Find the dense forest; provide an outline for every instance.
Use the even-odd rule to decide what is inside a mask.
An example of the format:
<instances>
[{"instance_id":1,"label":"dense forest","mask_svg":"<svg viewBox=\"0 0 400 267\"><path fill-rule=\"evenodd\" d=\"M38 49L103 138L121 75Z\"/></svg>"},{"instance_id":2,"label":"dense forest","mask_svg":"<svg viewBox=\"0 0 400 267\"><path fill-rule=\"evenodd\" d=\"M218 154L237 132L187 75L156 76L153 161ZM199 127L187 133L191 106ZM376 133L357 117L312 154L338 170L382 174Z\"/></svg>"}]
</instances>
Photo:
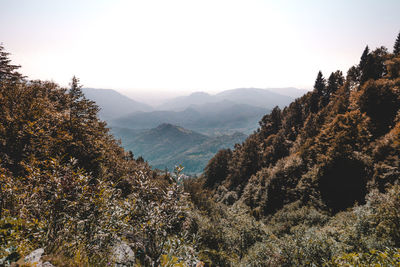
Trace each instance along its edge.
<instances>
[{"instance_id":1,"label":"dense forest","mask_svg":"<svg viewBox=\"0 0 400 267\"><path fill-rule=\"evenodd\" d=\"M278 106L262 118L259 129L232 150L221 150L212 158L200 178L183 180L180 167L172 174L153 171L147 163L124 150L109 132L105 123L98 119L98 107L84 96L78 79L74 77L69 88L63 88L52 82L27 80L9 60L7 52L0 48L0 265L34 265L28 255L43 248L40 262L57 266L325 266L360 265L399 266L400 259L400 33L391 52L383 46L371 51L366 47L358 64L350 68L345 77L341 71L332 72L327 79L319 71L313 90L281 110Z\"/></svg>"}]
</instances>

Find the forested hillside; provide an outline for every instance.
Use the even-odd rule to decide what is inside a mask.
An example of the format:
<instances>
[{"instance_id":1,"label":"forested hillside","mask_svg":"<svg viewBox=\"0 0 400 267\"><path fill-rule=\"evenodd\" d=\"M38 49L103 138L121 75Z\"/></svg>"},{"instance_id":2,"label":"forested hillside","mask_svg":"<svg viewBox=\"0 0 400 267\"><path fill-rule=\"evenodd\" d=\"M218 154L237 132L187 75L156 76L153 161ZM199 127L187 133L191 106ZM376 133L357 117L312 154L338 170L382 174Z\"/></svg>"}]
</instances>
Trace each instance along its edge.
<instances>
[{"instance_id":1,"label":"forested hillside","mask_svg":"<svg viewBox=\"0 0 400 267\"><path fill-rule=\"evenodd\" d=\"M156 173L142 160L123 150L97 116L98 107L83 95L77 78L72 78L70 91L51 82L29 81L17 72L18 67L11 64L7 53L0 48L0 265L35 265L27 255L39 248L43 249L42 261L55 266L329 266L398 266L400 262L400 111L400 33L391 53L384 46L371 51L367 46L358 65L350 68L346 75L337 70L326 78L319 71L313 91L297 99L284 109L276 108L262 118L259 129L232 150L220 150L208 164L202 177L182 181L179 167L173 175Z\"/></svg>"},{"instance_id":2,"label":"forested hillside","mask_svg":"<svg viewBox=\"0 0 400 267\"><path fill-rule=\"evenodd\" d=\"M69 90L51 82L27 80L17 72L18 66L12 65L5 50L0 45L0 267L18 261L18 265L35 266L34 262L24 263L24 256L39 248L44 248L45 260L56 266L104 266L116 263L122 263L126 265L139 264L146 266L159 266L162 255L175 251L173 247L166 247L186 233L183 227L186 217L187 202L171 176L160 176L141 160L137 161L129 153L125 152L109 133L104 122L100 121L97 116L98 107L93 102L86 99L81 90L77 78L73 78Z\"/></svg>"},{"instance_id":3,"label":"forested hillside","mask_svg":"<svg viewBox=\"0 0 400 267\"><path fill-rule=\"evenodd\" d=\"M382 253L386 257L389 252L398 255L400 226L399 206L400 200L399 175L400 111L400 34L391 53L383 46L371 51L366 46L358 65L351 67L345 78L341 71L332 72L326 79L320 71L316 79L313 91L296 100L283 110L277 107L260 121L260 128L243 143L232 150L222 150L210 161L205 171L203 184L215 201L223 203L234 209L246 209L257 220L266 224L272 231L271 235L258 246L250 249L248 257L263 257L262 261L277 260L283 265L333 264L350 262L354 264L357 259L368 265ZM362 254L347 254L341 258L337 254L350 252ZM382 251L378 256L374 254L378 250Z\"/></svg>"}]
</instances>

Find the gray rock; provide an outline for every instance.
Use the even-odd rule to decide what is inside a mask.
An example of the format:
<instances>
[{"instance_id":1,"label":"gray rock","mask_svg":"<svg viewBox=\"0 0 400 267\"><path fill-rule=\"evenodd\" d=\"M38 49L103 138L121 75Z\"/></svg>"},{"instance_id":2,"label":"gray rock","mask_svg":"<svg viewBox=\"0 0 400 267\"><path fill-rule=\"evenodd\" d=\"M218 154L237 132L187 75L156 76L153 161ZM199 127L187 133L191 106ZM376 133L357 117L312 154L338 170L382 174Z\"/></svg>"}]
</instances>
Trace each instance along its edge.
<instances>
[{"instance_id":1,"label":"gray rock","mask_svg":"<svg viewBox=\"0 0 400 267\"><path fill-rule=\"evenodd\" d=\"M25 257L24 261L27 263L36 264L34 263L38 264L41 263L41 257L44 252L44 250L43 248L39 248L30 253L29 255Z\"/></svg>"},{"instance_id":2,"label":"gray rock","mask_svg":"<svg viewBox=\"0 0 400 267\"><path fill-rule=\"evenodd\" d=\"M45 262L43 263L41 259L43 252L44 254L44 249L42 248L38 248L40 249L35 250L29 254L29 255L24 258L24 262L27 263L28 263L33 266L40 267L56 267L53 265L49 262Z\"/></svg>"},{"instance_id":3,"label":"gray rock","mask_svg":"<svg viewBox=\"0 0 400 267\"><path fill-rule=\"evenodd\" d=\"M132 249L131 248L127 243L122 241L122 242L114 246L113 250L113 254L115 262L115 266L133 266L135 263L135 255Z\"/></svg>"}]
</instances>

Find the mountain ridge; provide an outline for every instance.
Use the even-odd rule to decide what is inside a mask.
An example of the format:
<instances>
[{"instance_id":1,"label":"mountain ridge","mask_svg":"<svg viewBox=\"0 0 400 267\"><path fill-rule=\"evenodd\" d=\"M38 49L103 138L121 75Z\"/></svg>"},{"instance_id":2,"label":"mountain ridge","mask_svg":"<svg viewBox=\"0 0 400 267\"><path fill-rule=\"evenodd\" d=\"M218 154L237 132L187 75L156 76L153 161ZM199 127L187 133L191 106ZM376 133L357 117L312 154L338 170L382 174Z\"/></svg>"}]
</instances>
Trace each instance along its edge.
<instances>
[{"instance_id":1,"label":"mountain ridge","mask_svg":"<svg viewBox=\"0 0 400 267\"><path fill-rule=\"evenodd\" d=\"M238 104L246 104L261 107L273 108L275 106L280 106L281 108L288 104L297 97L307 92L307 91L290 87L291 88L273 88L269 89L251 88L240 88L225 90L215 94L211 94L201 91L192 93L186 96L181 96L167 100L162 104L157 107L156 109L181 111L191 105L202 105L202 104L219 102L225 100L235 102ZM280 89L283 89L283 94L278 93ZM295 96L289 96L290 92Z\"/></svg>"},{"instance_id":2,"label":"mountain ridge","mask_svg":"<svg viewBox=\"0 0 400 267\"><path fill-rule=\"evenodd\" d=\"M122 145L128 150L132 151L135 157L142 157L147 160L154 167L163 170L166 168L171 172L176 165L184 165L184 174L198 174L202 172L208 161L218 150L222 149L233 148L234 145L243 141L247 136L241 133L237 132L230 135L208 136L179 126L168 123L163 123L154 128L146 130L136 130L114 127L111 130L115 136L119 136L122 140Z\"/></svg>"},{"instance_id":3,"label":"mountain ridge","mask_svg":"<svg viewBox=\"0 0 400 267\"><path fill-rule=\"evenodd\" d=\"M138 112L144 112L154 110L151 106L134 100L129 97L122 94L115 90L111 89L82 88L82 92L84 93L87 98L95 102L100 108L99 114L100 118L104 120L108 120L128 114Z\"/></svg>"},{"instance_id":4,"label":"mountain ridge","mask_svg":"<svg viewBox=\"0 0 400 267\"><path fill-rule=\"evenodd\" d=\"M224 133L232 133L236 131L240 131L246 134L250 133L256 129L259 121L268 110L261 108L243 104L235 104L223 106L216 103L211 103L201 106L192 106L182 111L156 111L130 114L110 121L111 127L118 127L134 129L148 129L156 127L163 123L168 123L201 132L208 135L216 134L220 132Z\"/></svg>"}]
</instances>

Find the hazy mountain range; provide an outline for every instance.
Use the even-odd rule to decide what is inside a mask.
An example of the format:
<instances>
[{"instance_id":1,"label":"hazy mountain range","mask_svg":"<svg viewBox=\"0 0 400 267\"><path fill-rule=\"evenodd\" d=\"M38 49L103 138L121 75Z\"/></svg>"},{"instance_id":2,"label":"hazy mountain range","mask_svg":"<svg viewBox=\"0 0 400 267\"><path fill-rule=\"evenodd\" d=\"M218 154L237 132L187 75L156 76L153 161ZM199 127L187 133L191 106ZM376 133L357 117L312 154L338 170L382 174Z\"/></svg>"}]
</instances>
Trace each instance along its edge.
<instances>
[{"instance_id":1,"label":"hazy mountain range","mask_svg":"<svg viewBox=\"0 0 400 267\"><path fill-rule=\"evenodd\" d=\"M243 104L238 104L225 101L218 103L213 103L196 106L192 106L181 111L158 111L135 113L118 118L109 122L111 127L119 127L133 129L148 129L153 128L163 123L167 123L181 126L188 129L198 131L204 134L213 135L231 133L238 131L248 134L255 130L259 121L263 115L269 112L269 109L261 108Z\"/></svg>"},{"instance_id":2,"label":"hazy mountain range","mask_svg":"<svg viewBox=\"0 0 400 267\"><path fill-rule=\"evenodd\" d=\"M250 88L241 88L237 89L227 90L214 95L203 92L196 92L186 96L177 97L166 101L165 103L157 107L158 110L183 110L193 105L202 105L212 103L217 103L223 101L231 101L232 103L243 104L270 109L276 106L282 107L290 103L293 99L306 93L307 91L294 88L266 89ZM281 89L281 93L278 93Z\"/></svg>"},{"instance_id":3,"label":"hazy mountain range","mask_svg":"<svg viewBox=\"0 0 400 267\"><path fill-rule=\"evenodd\" d=\"M83 88L82 90L87 98L92 100L96 102L99 107L101 108L99 114L100 118L107 121L124 115L140 111L143 112L154 110L151 106L134 100L128 97L123 95L116 91L111 89L103 89Z\"/></svg>"},{"instance_id":4,"label":"hazy mountain range","mask_svg":"<svg viewBox=\"0 0 400 267\"><path fill-rule=\"evenodd\" d=\"M258 123L263 116L271 111L273 107L278 106L282 108L292 102L294 98L306 93L306 91L294 88L267 89L244 88L229 90L213 95L202 92L198 92L185 96L173 98L158 107L154 107L134 100L113 90L84 88L83 91L88 98L96 102L100 108L99 114L101 119L106 120L116 138L121 139L123 146L133 152L135 156L142 156L154 167L171 169L177 164L183 164L187 173L200 173L208 161L219 149L231 147L236 143L241 143L246 136L258 128Z\"/></svg>"}]
</instances>

